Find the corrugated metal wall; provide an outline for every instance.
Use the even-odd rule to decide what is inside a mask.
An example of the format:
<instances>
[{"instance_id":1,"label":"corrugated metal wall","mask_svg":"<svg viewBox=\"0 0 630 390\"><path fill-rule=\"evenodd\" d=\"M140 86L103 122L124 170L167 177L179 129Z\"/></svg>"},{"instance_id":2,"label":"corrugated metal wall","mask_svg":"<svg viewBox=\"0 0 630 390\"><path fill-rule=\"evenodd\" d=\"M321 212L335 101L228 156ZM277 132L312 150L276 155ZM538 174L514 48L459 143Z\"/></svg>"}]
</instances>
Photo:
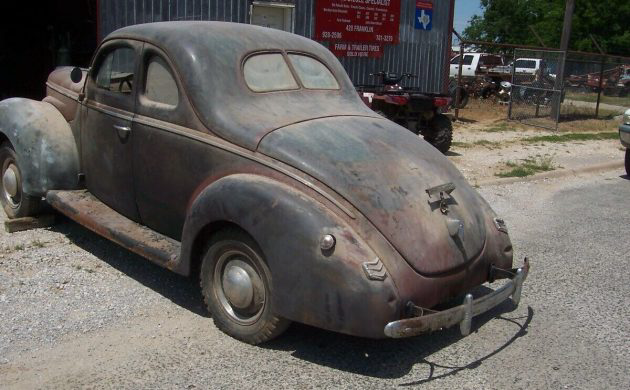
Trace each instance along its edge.
<instances>
[{"instance_id":1,"label":"corrugated metal wall","mask_svg":"<svg viewBox=\"0 0 630 390\"><path fill-rule=\"evenodd\" d=\"M418 87L427 92L439 92L445 84L446 52L450 50L450 0L434 0L433 21L432 31L414 30L415 0L401 0L400 35L399 44L385 46L383 58L342 58L341 61L355 84L369 84L375 82L368 74L382 70L394 72L408 72L416 74L418 78L408 82L404 85ZM214 20L249 23L249 0L99 0L99 33L101 38L116 29L131 24L173 20ZM295 5L295 33L311 38L314 32L316 0L296 0Z\"/></svg>"}]
</instances>

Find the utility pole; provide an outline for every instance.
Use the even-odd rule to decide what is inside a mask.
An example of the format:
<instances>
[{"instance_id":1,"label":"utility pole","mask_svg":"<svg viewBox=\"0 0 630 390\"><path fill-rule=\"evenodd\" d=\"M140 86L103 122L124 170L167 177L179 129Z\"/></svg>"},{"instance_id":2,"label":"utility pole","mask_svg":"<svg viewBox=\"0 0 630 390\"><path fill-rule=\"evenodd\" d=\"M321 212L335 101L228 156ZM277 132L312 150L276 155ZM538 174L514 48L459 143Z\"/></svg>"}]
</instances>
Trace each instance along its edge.
<instances>
[{"instance_id":1,"label":"utility pole","mask_svg":"<svg viewBox=\"0 0 630 390\"><path fill-rule=\"evenodd\" d=\"M554 89L559 91L563 87L563 83L565 70L567 53L571 34L572 21L575 5L575 0L566 0L563 28L561 39L560 50L562 51L562 55L559 68L556 77ZM554 103L554 107L552 107L552 116L555 116L556 122L559 120L561 100L561 92L553 92L559 95L553 99Z\"/></svg>"}]
</instances>

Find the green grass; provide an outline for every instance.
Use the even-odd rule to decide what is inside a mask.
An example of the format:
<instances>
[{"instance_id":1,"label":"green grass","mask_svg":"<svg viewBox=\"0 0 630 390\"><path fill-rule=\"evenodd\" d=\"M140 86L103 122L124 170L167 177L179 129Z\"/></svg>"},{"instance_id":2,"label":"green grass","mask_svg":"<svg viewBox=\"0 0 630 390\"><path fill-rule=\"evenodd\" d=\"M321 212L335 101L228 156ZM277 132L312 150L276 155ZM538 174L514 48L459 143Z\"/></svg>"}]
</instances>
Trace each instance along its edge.
<instances>
[{"instance_id":1,"label":"green grass","mask_svg":"<svg viewBox=\"0 0 630 390\"><path fill-rule=\"evenodd\" d=\"M513 131L517 130L512 126L508 126L510 125L505 121L503 121L491 126L486 128L480 129L480 131L485 132L491 133L500 132Z\"/></svg>"},{"instance_id":2,"label":"green grass","mask_svg":"<svg viewBox=\"0 0 630 390\"><path fill-rule=\"evenodd\" d=\"M14 250L17 251L25 250L23 249L25 248L23 244L18 244L14 246Z\"/></svg>"},{"instance_id":3,"label":"green grass","mask_svg":"<svg viewBox=\"0 0 630 390\"><path fill-rule=\"evenodd\" d=\"M557 143L577 141L607 140L616 140L620 135L616 132L602 132L598 133L571 133L537 136L527 138L523 138L522 141L527 143L548 142Z\"/></svg>"},{"instance_id":4,"label":"green grass","mask_svg":"<svg viewBox=\"0 0 630 390\"><path fill-rule=\"evenodd\" d=\"M553 157L549 156L539 156L535 157L530 157L519 163L510 161L506 162L506 166L512 169L505 172L496 173L495 175L501 177L526 177L541 172L550 171L556 168L553 164Z\"/></svg>"},{"instance_id":5,"label":"green grass","mask_svg":"<svg viewBox=\"0 0 630 390\"><path fill-rule=\"evenodd\" d=\"M485 139L481 139L474 142L473 141L473 145L478 146L484 146L489 148L496 147L500 146L502 144L499 142L490 141Z\"/></svg>"},{"instance_id":6,"label":"green grass","mask_svg":"<svg viewBox=\"0 0 630 390\"><path fill-rule=\"evenodd\" d=\"M473 146L469 143L463 142L453 141L451 144L452 147L466 148L470 148Z\"/></svg>"},{"instance_id":7,"label":"green grass","mask_svg":"<svg viewBox=\"0 0 630 390\"><path fill-rule=\"evenodd\" d=\"M45 245L45 243L36 239L31 243L33 247L39 248L43 248Z\"/></svg>"},{"instance_id":8,"label":"green grass","mask_svg":"<svg viewBox=\"0 0 630 390\"><path fill-rule=\"evenodd\" d=\"M568 99L579 101L590 102L597 102L597 93L583 93L569 92L564 96ZM630 97L605 96L602 92L600 102L603 103L622 106L630 106Z\"/></svg>"}]
</instances>

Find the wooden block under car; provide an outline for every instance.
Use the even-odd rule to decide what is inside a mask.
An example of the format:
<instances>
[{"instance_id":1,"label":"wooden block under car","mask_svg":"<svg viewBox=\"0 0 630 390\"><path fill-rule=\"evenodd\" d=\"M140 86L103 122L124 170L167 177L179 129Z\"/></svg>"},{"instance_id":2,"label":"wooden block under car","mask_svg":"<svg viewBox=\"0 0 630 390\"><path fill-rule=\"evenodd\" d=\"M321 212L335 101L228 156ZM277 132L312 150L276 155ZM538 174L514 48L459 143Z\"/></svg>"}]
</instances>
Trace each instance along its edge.
<instances>
[{"instance_id":1,"label":"wooden block under car","mask_svg":"<svg viewBox=\"0 0 630 390\"><path fill-rule=\"evenodd\" d=\"M52 226L55 222L55 217L52 213L47 215L43 215L36 217L27 217L19 218L8 220L4 223L6 232L11 233L21 231Z\"/></svg>"}]
</instances>

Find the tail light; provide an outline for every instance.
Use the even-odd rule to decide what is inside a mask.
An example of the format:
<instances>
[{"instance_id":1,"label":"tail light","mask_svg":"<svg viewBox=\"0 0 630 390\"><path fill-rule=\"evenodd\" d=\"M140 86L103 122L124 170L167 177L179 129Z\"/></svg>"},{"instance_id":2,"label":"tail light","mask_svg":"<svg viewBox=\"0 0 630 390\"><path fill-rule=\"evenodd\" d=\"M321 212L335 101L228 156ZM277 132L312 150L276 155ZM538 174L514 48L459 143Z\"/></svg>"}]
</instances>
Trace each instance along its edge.
<instances>
[{"instance_id":1,"label":"tail light","mask_svg":"<svg viewBox=\"0 0 630 390\"><path fill-rule=\"evenodd\" d=\"M409 102L409 98L405 96L393 95L386 95L385 100L387 103L399 105L405 105Z\"/></svg>"},{"instance_id":2,"label":"tail light","mask_svg":"<svg viewBox=\"0 0 630 390\"><path fill-rule=\"evenodd\" d=\"M451 98L447 97L435 97L437 98L433 98L433 103L434 107L443 107L449 105L451 101Z\"/></svg>"}]
</instances>

